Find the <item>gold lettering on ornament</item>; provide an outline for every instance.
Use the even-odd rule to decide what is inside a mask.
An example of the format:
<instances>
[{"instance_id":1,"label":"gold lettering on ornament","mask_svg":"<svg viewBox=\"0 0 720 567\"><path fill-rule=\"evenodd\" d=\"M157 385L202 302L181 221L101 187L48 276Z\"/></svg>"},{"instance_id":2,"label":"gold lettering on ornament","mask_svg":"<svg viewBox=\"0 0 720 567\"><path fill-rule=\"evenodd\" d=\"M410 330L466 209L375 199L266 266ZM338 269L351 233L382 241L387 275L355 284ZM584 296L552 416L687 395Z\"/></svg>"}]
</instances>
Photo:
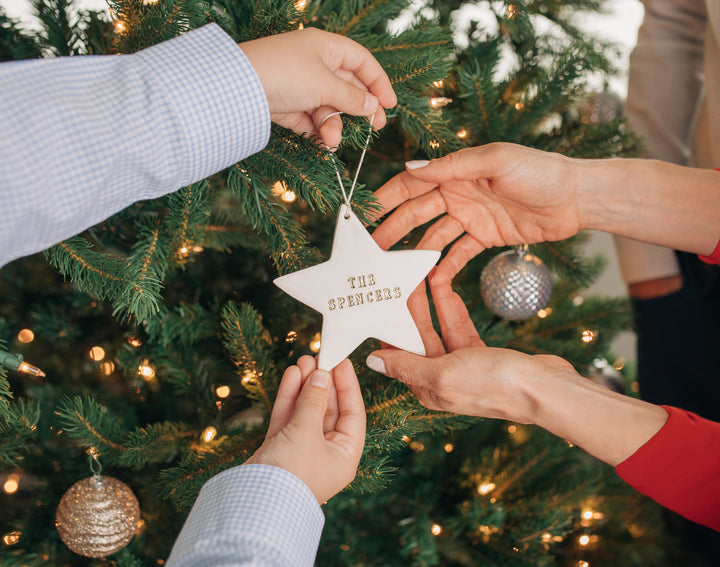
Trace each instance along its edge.
<instances>
[{"instance_id":1,"label":"gold lettering on ornament","mask_svg":"<svg viewBox=\"0 0 720 567\"><path fill-rule=\"evenodd\" d=\"M402 298L402 293L399 286L378 288L360 292L356 292L328 299L328 310L331 311L352 308L377 302ZM372 287L376 286L376 282L374 274L364 274L362 275L348 277L346 281L349 285L350 290Z\"/></svg>"}]
</instances>

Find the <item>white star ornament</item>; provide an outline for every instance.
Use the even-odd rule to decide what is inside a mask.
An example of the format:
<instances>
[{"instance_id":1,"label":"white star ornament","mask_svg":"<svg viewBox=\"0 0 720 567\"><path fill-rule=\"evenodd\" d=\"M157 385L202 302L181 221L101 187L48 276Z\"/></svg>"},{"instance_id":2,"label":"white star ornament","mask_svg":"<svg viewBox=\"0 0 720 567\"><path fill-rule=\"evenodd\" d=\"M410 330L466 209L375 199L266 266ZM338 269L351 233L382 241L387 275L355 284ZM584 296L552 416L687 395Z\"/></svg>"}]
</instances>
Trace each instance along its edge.
<instances>
[{"instance_id":1,"label":"white star ornament","mask_svg":"<svg viewBox=\"0 0 720 567\"><path fill-rule=\"evenodd\" d=\"M275 279L274 283L289 295L321 313L323 317L321 344L318 360L318 368L331 370L367 338L375 338L401 349L425 356L425 350L420 334L407 306L408 297L429 272L440 257L440 252L427 250L385 251L380 248L358 219L346 205L342 205L338 215L330 260L323 263Z\"/></svg>"}]
</instances>

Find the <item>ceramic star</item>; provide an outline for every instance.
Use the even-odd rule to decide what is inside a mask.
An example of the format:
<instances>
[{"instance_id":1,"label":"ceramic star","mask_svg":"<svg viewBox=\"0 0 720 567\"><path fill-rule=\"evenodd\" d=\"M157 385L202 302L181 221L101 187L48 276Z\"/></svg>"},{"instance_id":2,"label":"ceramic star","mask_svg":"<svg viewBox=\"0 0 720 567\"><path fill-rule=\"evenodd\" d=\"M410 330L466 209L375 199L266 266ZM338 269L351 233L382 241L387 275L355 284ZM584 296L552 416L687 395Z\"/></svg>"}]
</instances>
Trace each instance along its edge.
<instances>
[{"instance_id":1,"label":"ceramic star","mask_svg":"<svg viewBox=\"0 0 720 567\"><path fill-rule=\"evenodd\" d=\"M375 338L401 349L423 355L425 351L421 337L406 304L411 293L425 277L440 257L440 251L411 250L407 251L385 251L380 248L358 219L346 205L342 205L338 215L330 260L323 263L275 279L274 283L291 296L323 314L321 346L318 359L318 368L331 370L367 338Z\"/></svg>"}]
</instances>

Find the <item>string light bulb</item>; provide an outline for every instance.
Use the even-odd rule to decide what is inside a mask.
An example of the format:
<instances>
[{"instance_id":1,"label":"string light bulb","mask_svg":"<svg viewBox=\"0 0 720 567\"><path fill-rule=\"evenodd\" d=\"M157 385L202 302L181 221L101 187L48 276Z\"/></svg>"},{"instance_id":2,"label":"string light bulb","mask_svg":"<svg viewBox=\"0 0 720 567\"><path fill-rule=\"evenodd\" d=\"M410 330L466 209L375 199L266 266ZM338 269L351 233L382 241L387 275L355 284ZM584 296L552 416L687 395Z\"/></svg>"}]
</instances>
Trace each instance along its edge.
<instances>
[{"instance_id":1,"label":"string light bulb","mask_svg":"<svg viewBox=\"0 0 720 567\"><path fill-rule=\"evenodd\" d=\"M477 491L480 495L485 495L492 491L496 486L494 483L490 482L486 482L478 486Z\"/></svg>"},{"instance_id":2,"label":"string light bulb","mask_svg":"<svg viewBox=\"0 0 720 567\"><path fill-rule=\"evenodd\" d=\"M19 342L27 344L33 341L35 337L33 331L29 329L23 329L17 334L17 339Z\"/></svg>"},{"instance_id":3,"label":"string light bulb","mask_svg":"<svg viewBox=\"0 0 720 567\"><path fill-rule=\"evenodd\" d=\"M114 362L110 361L105 361L101 363L100 367L100 371L106 376L110 376L113 372L115 368Z\"/></svg>"},{"instance_id":4,"label":"string light bulb","mask_svg":"<svg viewBox=\"0 0 720 567\"><path fill-rule=\"evenodd\" d=\"M19 540L22 534L20 531L13 531L8 533L3 536L3 544L10 546L16 544Z\"/></svg>"},{"instance_id":5,"label":"string light bulb","mask_svg":"<svg viewBox=\"0 0 720 567\"><path fill-rule=\"evenodd\" d=\"M155 371L153 367L149 365L149 362L146 358L138 368L138 373L141 377L147 381L152 380L155 376Z\"/></svg>"},{"instance_id":6,"label":"string light bulb","mask_svg":"<svg viewBox=\"0 0 720 567\"><path fill-rule=\"evenodd\" d=\"M229 386L225 385L222 385L217 387L215 392L218 397L222 399L227 398L230 394L230 390Z\"/></svg>"},{"instance_id":7,"label":"string light bulb","mask_svg":"<svg viewBox=\"0 0 720 567\"><path fill-rule=\"evenodd\" d=\"M19 480L20 478L18 474L12 473L8 477L3 485L3 491L7 494L13 494L18 491L19 485Z\"/></svg>"},{"instance_id":8,"label":"string light bulb","mask_svg":"<svg viewBox=\"0 0 720 567\"><path fill-rule=\"evenodd\" d=\"M449 453L453 451L454 449L454 445L450 443L448 443L444 445L444 451L447 453Z\"/></svg>"},{"instance_id":9,"label":"string light bulb","mask_svg":"<svg viewBox=\"0 0 720 567\"><path fill-rule=\"evenodd\" d=\"M445 97L434 97L430 99L430 106L435 109L444 107L445 106L452 102L452 99Z\"/></svg>"},{"instance_id":10,"label":"string light bulb","mask_svg":"<svg viewBox=\"0 0 720 567\"><path fill-rule=\"evenodd\" d=\"M95 346L90 349L89 354L90 358L94 361L102 361L105 357L105 350L99 346Z\"/></svg>"},{"instance_id":11,"label":"string light bulb","mask_svg":"<svg viewBox=\"0 0 720 567\"><path fill-rule=\"evenodd\" d=\"M466 139L469 133L465 128L461 128L456 134L459 139Z\"/></svg>"},{"instance_id":12,"label":"string light bulb","mask_svg":"<svg viewBox=\"0 0 720 567\"><path fill-rule=\"evenodd\" d=\"M250 384L248 383L256 382L258 376L256 372L252 370L246 370L243 374L241 381L242 384L245 385Z\"/></svg>"},{"instance_id":13,"label":"string light bulb","mask_svg":"<svg viewBox=\"0 0 720 567\"><path fill-rule=\"evenodd\" d=\"M442 532L442 526L436 523L433 523L431 527L431 531L432 535L437 536L439 536Z\"/></svg>"},{"instance_id":14,"label":"string light bulb","mask_svg":"<svg viewBox=\"0 0 720 567\"><path fill-rule=\"evenodd\" d=\"M593 331L588 329L584 329L582 333L582 341L586 343L589 343L595 340L596 336L596 332Z\"/></svg>"},{"instance_id":15,"label":"string light bulb","mask_svg":"<svg viewBox=\"0 0 720 567\"><path fill-rule=\"evenodd\" d=\"M444 86L444 80L440 79L442 80L434 81L433 81L432 85L437 88L443 88Z\"/></svg>"},{"instance_id":16,"label":"string light bulb","mask_svg":"<svg viewBox=\"0 0 720 567\"><path fill-rule=\"evenodd\" d=\"M217 430L213 426L209 426L203 431L202 436L202 440L207 443L211 442L216 436L217 434Z\"/></svg>"},{"instance_id":17,"label":"string light bulb","mask_svg":"<svg viewBox=\"0 0 720 567\"><path fill-rule=\"evenodd\" d=\"M41 369L33 365L23 361L23 356L19 354L14 354L0 349L0 365L12 370L28 374L37 377L45 377L46 375Z\"/></svg>"},{"instance_id":18,"label":"string light bulb","mask_svg":"<svg viewBox=\"0 0 720 567\"><path fill-rule=\"evenodd\" d=\"M320 351L321 345L321 333L317 332L313 337L311 341L309 346L311 351L316 353Z\"/></svg>"}]
</instances>

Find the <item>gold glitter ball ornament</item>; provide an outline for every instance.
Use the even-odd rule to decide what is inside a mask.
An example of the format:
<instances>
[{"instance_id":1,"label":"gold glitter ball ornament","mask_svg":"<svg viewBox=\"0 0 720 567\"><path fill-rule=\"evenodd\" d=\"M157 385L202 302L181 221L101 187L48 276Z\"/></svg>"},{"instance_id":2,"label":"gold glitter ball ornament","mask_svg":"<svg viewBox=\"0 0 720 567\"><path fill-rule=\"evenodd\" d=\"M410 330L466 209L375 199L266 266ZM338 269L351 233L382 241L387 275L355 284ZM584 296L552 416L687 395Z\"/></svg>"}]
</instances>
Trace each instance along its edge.
<instances>
[{"instance_id":1,"label":"gold glitter ball ornament","mask_svg":"<svg viewBox=\"0 0 720 567\"><path fill-rule=\"evenodd\" d=\"M140 515L138 500L128 486L115 478L99 475L95 475L75 483L63 496L56 511L56 526L63 543L71 550L80 555L93 558L103 558L125 547L135 534Z\"/></svg>"}]
</instances>

